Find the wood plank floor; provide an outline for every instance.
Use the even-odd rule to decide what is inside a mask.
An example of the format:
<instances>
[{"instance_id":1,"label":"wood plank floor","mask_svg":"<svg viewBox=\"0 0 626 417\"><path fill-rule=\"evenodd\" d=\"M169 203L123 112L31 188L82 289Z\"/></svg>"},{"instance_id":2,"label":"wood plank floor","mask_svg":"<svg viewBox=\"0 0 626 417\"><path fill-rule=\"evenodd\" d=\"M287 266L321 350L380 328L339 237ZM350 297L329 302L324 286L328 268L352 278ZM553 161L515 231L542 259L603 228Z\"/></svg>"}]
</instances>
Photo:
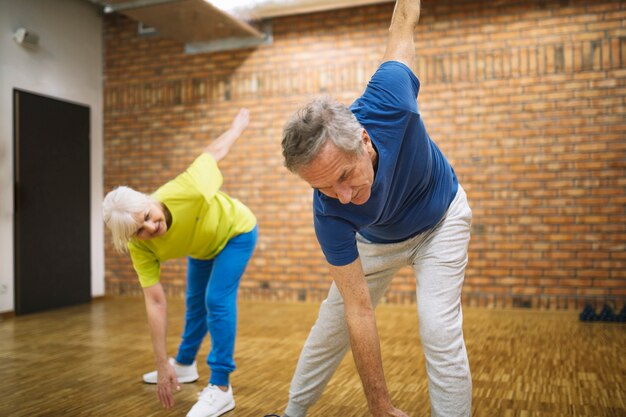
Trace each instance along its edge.
<instances>
[{"instance_id":1,"label":"wood plank floor","mask_svg":"<svg viewBox=\"0 0 626 417\"><path fill-rule=\"evenodd\" d=\"M152 369L153 360L142 300L137 298L107 298L90 304L24 316L0 319L0 416L22 417L93 416L184 416L205 384L210 372L203 361L209 347L208 339L199 356L201 381L181 386L174 410L163 410L155 398L154 387L141 382L141 374ZM567 416L626 416L626 325L611 323L580 323L575 312L477 309L465 308L465 332L474 383L473 416L501 416L540 417ZM239 331L236 349L237 370L232 376L237 408L225 417L258 417L283 410L287 400L289 383L303 342L316 317L318 305L259 302L240 302ZM385 370L394 402L411 416L430 416L423 354L419 343L415 307L382 305L377 313ZM329 384L319 403L310 410L310 416L338 417L368 416L367 408L352 358L348 355ZM182 327L184 306L182 300L170 300L170 353L174 354Z\"/></svg>"}]
</instances>

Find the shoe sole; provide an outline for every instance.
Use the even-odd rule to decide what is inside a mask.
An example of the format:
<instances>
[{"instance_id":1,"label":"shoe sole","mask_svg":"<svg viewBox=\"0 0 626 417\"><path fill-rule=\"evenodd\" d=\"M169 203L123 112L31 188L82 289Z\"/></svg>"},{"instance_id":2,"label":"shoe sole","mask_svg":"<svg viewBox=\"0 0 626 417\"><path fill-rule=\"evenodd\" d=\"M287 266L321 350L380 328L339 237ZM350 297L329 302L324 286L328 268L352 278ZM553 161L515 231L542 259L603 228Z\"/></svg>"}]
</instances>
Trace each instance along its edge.
<instances>
[{"instance_id":1,"label":"shoe sole","mask_svg":"<svg viewBox=\"0 0 626 417\"><path fill-rule=\"evenodd\" d=\"M228 404L221 410L217 411L217 414L212 414L211 417L220 417L226 414L235 409L235 404L234 399L232 402Z\"/></svg>"},{"instance_id":2,"label":"shoe sole","mask_svg":"<svg viewBox=\"0 0 626 417\"><path fill-rule=\"evenodd\" d=\"M220 414L217 414L216 417L219 417L235 409L235 402L233 401L227 405L224 409L219 411Z\"/></svg>"},{"instance_id":3,"label":"shoe sole","mask_svg":"<svg viewBox=\"0 0 626 417\"><path fill-rule=\"evenodd\" d=\"M197 377L178 378L178 382L181 383L191 383L196 382L199 378L199 376L195 376ZM144 379L143 378L143 382L147 384L156 385L157 383L157 381L151 382L153 381L147 381Z\"/></svg>"}]
</instances>

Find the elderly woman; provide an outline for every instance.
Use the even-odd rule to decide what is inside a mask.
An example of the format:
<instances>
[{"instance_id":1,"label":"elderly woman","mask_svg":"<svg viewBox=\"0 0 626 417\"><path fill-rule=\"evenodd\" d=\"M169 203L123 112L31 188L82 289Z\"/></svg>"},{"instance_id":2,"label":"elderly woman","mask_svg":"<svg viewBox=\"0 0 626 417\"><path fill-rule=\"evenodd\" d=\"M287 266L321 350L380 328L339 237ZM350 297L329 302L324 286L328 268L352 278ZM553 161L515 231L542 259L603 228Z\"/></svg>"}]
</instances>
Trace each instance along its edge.
<instances>
[{"instance_id":1,"label":"elderly woman","mask_svg":"<svg viewBox=\"0 0 626 417\"><path fill-rule=\"evenodd\" d=\"M162 186L150 196L122 185L108 193L103 202L104 221L111 231L115 248L121 252L129 252L133 265L143 289L157 370L144 375L144 382L157 384L157 396L165 408L173 407L173 389L179 389L179 382L192 382L198 379L195 357L208 330L211 337L211 350L207 358L211 374L208 386L200 393L199 400L188 413L187 417L218 417L235 407L229 375L236 368L233 356L236 332L237 294L240 279L253 252L257 238L256 217L245 205L219 190L223 180L217 164L226 154L250 122L247 109L241 109L227 131L205 148L203 153L180 175ZM185 325L177 356L168 360L166 345L167 310L165 293L159 280L161 263L169 259L184 257L188 257Z\"/></svg>"}]
</instances>

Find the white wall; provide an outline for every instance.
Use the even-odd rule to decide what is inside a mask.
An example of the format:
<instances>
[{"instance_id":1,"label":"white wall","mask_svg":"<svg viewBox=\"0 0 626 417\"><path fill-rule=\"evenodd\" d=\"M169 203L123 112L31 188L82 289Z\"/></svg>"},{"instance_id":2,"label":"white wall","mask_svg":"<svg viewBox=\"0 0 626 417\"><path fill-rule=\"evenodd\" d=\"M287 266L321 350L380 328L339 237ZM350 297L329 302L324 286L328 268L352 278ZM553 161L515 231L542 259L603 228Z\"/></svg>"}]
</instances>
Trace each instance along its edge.
<instances>
[{"instance_id":1,"label":"white wall","mask_svg":"<svg viewBox=\"0 0 626 417\"><path fill-rule=\"evenodd\" d=\"M12 93L15 88L70 101L89 106L91 115L91 280L92 296L104 296L104 267L103 226L101 216L101 205L103 181L102 108L103 61L102 18L98 9L86 0L0 0L0 312L14 311L15 302L14 298L13 191L13 114ZM32 50L19 46L11 37L18 27L24 27L38 34L39 46Z\"/></svg>"}]
</instances>

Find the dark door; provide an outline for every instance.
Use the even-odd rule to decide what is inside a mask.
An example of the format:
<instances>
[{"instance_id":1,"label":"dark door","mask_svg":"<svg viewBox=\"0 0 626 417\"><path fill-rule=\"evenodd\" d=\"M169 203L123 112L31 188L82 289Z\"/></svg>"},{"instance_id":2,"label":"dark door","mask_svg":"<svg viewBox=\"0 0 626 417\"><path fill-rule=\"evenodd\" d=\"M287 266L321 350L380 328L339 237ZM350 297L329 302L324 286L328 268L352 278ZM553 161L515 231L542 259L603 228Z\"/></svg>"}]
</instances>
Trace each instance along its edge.
<instances>
[{"instance_id":1,"label":"dark door","mask_svg":"<svg viewBox=\"0 0 626 417\"><path fill-rule=\"evenodd\" d=\"M15 296L16 314L22 314L81 303L89 302L91 298L90 233L90 109L84 106L14 89L14 133L15 223L14 227L15 269Z\"/></svg>"}]
</instances>

